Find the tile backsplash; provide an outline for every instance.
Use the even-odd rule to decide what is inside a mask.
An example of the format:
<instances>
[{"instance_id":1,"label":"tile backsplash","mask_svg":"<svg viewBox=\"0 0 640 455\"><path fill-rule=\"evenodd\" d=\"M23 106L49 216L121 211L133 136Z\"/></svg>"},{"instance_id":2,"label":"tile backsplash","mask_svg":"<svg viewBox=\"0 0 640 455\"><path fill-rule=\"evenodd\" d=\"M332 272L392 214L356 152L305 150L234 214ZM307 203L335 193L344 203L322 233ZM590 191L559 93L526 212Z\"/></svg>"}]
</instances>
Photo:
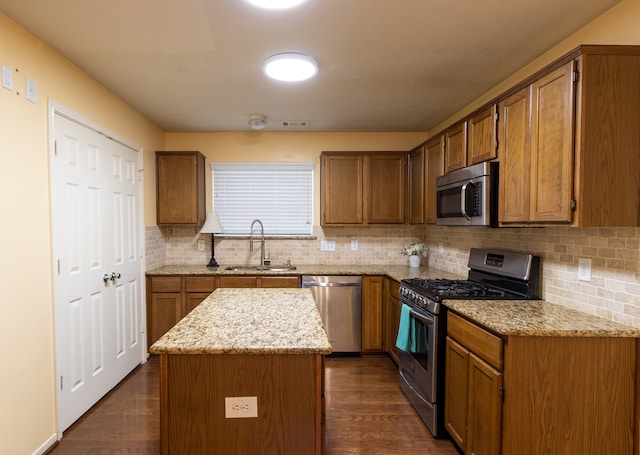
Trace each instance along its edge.
<instances>
[{"instance_id":1,"label":"tile backsplash","mask_svg":"<svg viewBox=\"0 0 640 455\"><path fill-rule=\"evenodd\" d=\"M360 227L339 227L323 228L315 226L313 239L266 239L266 250L275 265L291 260L293 264L344 264L401 265L407 263L407 258L399 253L403 245L419 240L430 244L428 259L429 266L466 276L469 248L486 247L530 252L541 257L543 270L543 299L640 328L640 228L571 228L567 227L490 229L486 228L459 228L428 226ZM207 264L211 254L210 235L197 235L193 228L160 228L150 225L146 229L146 262L148 270L164 265ZM259 264L259 249L250 255L248 239L216 238L215 257L220 264ZM591 258L591 282L578 281L578 258ZM321 240L335 240L335 252L320 251ZM358 251L351 251L351 240L358 240ZM198 240L204 240L204 251L198 251ZM438 245L442 243L443 253L439 252Z\"/></svg>"}]
</instances>

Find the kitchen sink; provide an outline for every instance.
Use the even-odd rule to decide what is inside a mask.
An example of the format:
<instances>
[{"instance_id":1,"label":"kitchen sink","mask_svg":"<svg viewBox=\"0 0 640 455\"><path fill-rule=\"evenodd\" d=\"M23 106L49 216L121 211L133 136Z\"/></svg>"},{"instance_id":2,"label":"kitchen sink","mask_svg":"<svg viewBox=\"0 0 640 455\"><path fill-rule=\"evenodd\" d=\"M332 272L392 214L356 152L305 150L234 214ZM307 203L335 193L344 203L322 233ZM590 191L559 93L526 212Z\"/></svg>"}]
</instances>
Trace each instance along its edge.
<instances>
[{"instance_id":1,"label":"kitchen sink","mask_svg":"<svg viewBox=\"0 0 640 455\"><path fill-rule=\"evenodd\" d=\"M283 266L229 266L225 268L225 270L232 271L261 271L280 272L284 272L289 271L296 270L296 266L281 265Z\"/></svg>"}]
</instances>

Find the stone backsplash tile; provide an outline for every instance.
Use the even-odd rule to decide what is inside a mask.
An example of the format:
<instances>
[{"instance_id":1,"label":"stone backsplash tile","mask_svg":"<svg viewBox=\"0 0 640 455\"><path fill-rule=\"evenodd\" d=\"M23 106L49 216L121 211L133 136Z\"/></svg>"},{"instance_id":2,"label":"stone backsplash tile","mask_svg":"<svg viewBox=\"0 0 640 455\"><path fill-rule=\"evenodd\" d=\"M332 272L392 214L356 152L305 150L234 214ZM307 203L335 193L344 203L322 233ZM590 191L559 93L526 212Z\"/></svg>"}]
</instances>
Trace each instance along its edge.
<instances>
[{"instance_id":1,"label":"stone backsplash tile","mask_svg":"<svg viewBox=\"0 0 640 455\"><path fill-rule=\"evenodd\" d=\"M266 250L274 263L283 263L289 259L294 264L406 264L407 258L399 253L402 246L418 240L424 241L430 245L429 258L422 263L450 272L466 275L469 249L473 247L484 247L529 252L541 256L543 267L543 299L640 328L640 228L577 228L561 227L539 228L461 228L430 226L337 227L325 228L315 226L313 239L266 239ZM207 264L211 255L209 234L198 236L192 228L160 228L149 225L146 229L147 270L166 265ZM259 248L251 255L248 238L216 238L215 257L220 264L259 264ZM592 263L591 282L577 280L577 258L590 258ZM321 240L335 240L336 252L320 252ZM351 239L358 239L358 251L351 251ZM204 251L198 251L198 240L204 240ZM437 250L442 243L443 254Z\"/></svg>"}]
</instances>

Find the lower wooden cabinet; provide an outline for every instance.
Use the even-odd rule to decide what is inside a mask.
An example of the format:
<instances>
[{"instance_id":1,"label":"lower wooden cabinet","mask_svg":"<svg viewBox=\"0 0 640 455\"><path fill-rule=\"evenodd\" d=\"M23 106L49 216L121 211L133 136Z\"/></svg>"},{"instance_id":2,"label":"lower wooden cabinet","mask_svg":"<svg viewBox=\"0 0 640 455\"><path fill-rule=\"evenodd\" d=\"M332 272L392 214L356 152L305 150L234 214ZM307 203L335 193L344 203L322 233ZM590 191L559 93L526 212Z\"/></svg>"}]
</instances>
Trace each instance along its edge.
<instances>
[{"instance_id":1,"label":"lower wooden cabinet","mask_svg":"<svg viewBox=\"0 0 640 455\"><path fill-rule=\"evenodd\" d=\"M149 347L208 296L216 287L215 277L175 276L147 276L147 346Z\"/></svg>"},{"instance_id":2,"label":"lower wooden cabinet","mask_svg":"<svg viewBox=\"0 0 640 455\"><path fill-rule=\"evenodd\" d=\"M447 316L445 425L455 443L468 455L531 454L633 454L635 442L636 363L637 339L616 337L522 336L499 336L450 311Z\"/></svg>"},{"instance_id":3,"label":"lower wooden cabinet","mask_svg":"<svg viewBox=\"0 0 640 455\"><path fill-rule=\"evenodd\" d=\"M164 276L147 276L147 347L150 346L211 294L216 289L221 287L232 288L300 288L300 276L275 276L251 275L221 276L212 275L208 276L162 275Z\"/></svg>"},{"instance_id":4,"label":"lower wooden cabinet","mask_svg":"<svg viewBox=\"0 0 640 455\"><path fill-rule=\"evenodd\" d=\"M398 351L396 343L399 325L400 314L401 306L399 292L400 283L387 277L385 285L385 309L384 313L385 327L385 350L396 364L399 364Z\"/></svg>"},{"instance_id":5,"label":"lower wooden cabinet","mask_svg":"<svg viewBox=\"0 0 640 455\"><path fill-rule=\"evenodd\" d=\"M362 352L383 352L385 347L383 333L383 295L385 276L364 276L362 282Z\"/></svg>"}]
</instances>

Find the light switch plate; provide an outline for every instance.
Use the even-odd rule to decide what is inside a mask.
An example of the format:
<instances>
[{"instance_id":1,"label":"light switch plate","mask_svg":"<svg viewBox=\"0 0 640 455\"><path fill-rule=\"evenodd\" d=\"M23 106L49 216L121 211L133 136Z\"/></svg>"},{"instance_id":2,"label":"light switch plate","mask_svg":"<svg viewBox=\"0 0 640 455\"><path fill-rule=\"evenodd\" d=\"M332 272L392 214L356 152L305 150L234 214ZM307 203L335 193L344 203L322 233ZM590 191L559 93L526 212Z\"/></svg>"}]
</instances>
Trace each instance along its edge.
<instances>
[{"instance_id":1,"label":"light switch plate","mask_svg":"<svg viewBox=\"0 0 640 455\"><path fill-rule=\"evenodd\" d=\"M358 251L359 247L359 243L357 239L352 239L351 242L351 250L354 251Z\"/></svg>"},{"instance_id":2,"label":"light switch plate","mask_svg":"<svg viewBox=\"0 0 640 455\"><path fill-rule=\"evenodd\" d=\"M37 100L37 87L35 81L29 78L26 78L25 83L25 98L29 101L35 104Z\"/></svg>"},{"instance_id":3,"label":"light switch plate","mask_svg":"<svg viewBox=\"0 0 640 455\"><path fill-rule=\"evenodd\" d=\"M321 251L335 251L336 245L335 241L333 240L322 240L321 243Z\"/></svg>"},{"instance_id":4,"label":"light switch plate","mask_svg":"<svg viewBox=\"0 0 640 455\"><path fill-rule=\"evenodd\" d=\"M13 70L7 66L6 65L2 65L2 86L7 89L12 91L13 89Z\"/></svg>"}]
</instances>

